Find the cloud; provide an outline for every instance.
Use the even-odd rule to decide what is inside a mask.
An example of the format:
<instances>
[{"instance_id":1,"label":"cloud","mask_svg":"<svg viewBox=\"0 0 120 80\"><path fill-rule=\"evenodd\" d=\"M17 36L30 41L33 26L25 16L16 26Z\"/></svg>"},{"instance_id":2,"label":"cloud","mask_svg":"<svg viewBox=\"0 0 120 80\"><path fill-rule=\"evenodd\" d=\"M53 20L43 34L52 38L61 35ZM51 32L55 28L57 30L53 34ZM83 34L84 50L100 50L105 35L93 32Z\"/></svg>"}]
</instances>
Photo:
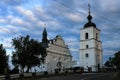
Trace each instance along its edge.
<instances>
[{"instance_id":1,"label":"cloud","mask_svg":"<svg viewBox=\"0 0 120 80\"><path fill-rule=\"evenodd\" d=\"M4 28L0 28L0 33L8 33L8 35L10 31L8 30L10 29Z\"/></svg>"},{"instance_id":2,"label":"cloud","mask_svg":"<svg viewBox=\"0 0 120 80\"><path fill-rule=\"evenodd\" d=\"M12 43L12 39L9 37L4 38L3 35L0 40L0 43L4 45L2 46L7 49L11 49L12 48L11 41Z\"/></svg>"},{"instance_id":3,"label":"cloud","mask_svg":"<svg viewBox=\"0 0 120 80\"><path fill-rule=\"evenodd\" d=\"M88 15L88 1L76 0L31 0L33 1L25 0L1 0L0 3L0 29L1 43L2 43L6 46L4 47L9 47L11 39L20 35L22 35L24 36L28 34L29 35L33 38L41 40L41 36L44 25L45 23L48 33L48 37L51 38L55 37L57 34L62 35L65 41L68 45L73 55L76 59L76 54L78 57L77 50L79 50L80 43L79 45L80 35L80 28L83 28L84 24L88 23L86 18ZM113 53L120 49L120 47L118 43L120 43L120 37L119 39L120 29L120 23L119 19L120 15L120 4L119 6L120 1L118 0L112 1L114 0L93 0L95 1L91 1L91 14L93 18L92 20L97 26L101 31L101 39L103 43L103 47L104 51L103 55L111 55L115 54ZM9 43L9 45L5 44L8 43ZM6 40L8 39L9 41Z\"/></svg>"},{"instance_id":4,"label":"cloud","mask_svg":"<svg viewBox=\"0 0 120 80\"><path fill-rule=\"evenodd\" d=\"M9 0L1 0L0 3L0 12L1 10L0 16L3 15L1 16L5 16L14 12L11 11L14 6L22 5L26 3L28 1L26 0L11 0L13 1Z\"/></svg>"},{"instance_id":5,"label":"cloud","mask_svg":"<svg viewBox=\"0 0 120 80\"><path fill-rule=\"evenodd\" d=\"M1 4L12 6L20 5L27 2L27 0L11 0L13 1L9 0L1 0L0 3Z\"/></svg>"},{"instance_id":6,"label":"cloud","mask_svg":"<svg viewBox=\"0 0 120 80\"><path fill-rule=\"evenodd\" d=\"M99 1L101 5L101 9L103 9L105 11L112 12L116 12L119 8L120 10L119 5L120 1L118 0L115 1L111 0L104 0L106 1L102 0L99 0Z\"/></svg>"},{"instance_id":7,"label":"cloud","mask_svg":"<svg viewBox=\"0 0 120 80\"><path fill-rule=\"evenodd\" d=\"M111 56L112 55L113 56L115 52L115 50L109 50L111 49L107 50L104 51L103 49L103 53L104 52L103 56L105 55L108 56L106 55Z\"/></svg>"},{"instance_id":8,"label":"cloud","mask_svg":"<svg viewBox=\"0 0 120 80\"><path fill-rule=\"evenodd\" d=\"M42 6L36 5L33 10L34 14L35 15L36 15L39 20L50 20L52 18L46 11L46 10L41 7Z\"/></svg>"},{"instance_id":9,"label":"cloud","mask_svg":"<svg viewBox=\"0 0 120 80\"><path fill-rule=\"evenodd\" d=\"M118 44L120 41L120 40L113 40L109 41L105 41L104 45L103 43L104 48L115 49L116 49L120 48L120 45ZM114 47L114 45L115 45L115 46Z\"/></svg>"},{"instance_id":10,"label":"cloud","mask_svg":"<svg viewBox=\"0 0 120 80\"><path fill-rule=\"evenodd\" d=\"M22 15L24 16L22 17L26 17L25 18L30 20L34 22L37 20L36 17L32 11L24 8L20 6L16 6L18 7L15 7L16 11L17 11Z\"/></svg>"},{"instance_id":11,"label":"cloud","mask_svg":"<svg viewBox=\"0 0 120 80\"><path fill-rule=\"evenodd\" d=\"M54 21L49 21L47 22L48 26L49 29L53 31L58 31L62 29L63 30L64 29L64 25L63 25L57 21L56 21L52 20ZM49 24L50 24L50 25L49 26Z\"/></svg>"},{"instance_id":12,"label":"cloud","mask_svg":"<svg viewBox=\"0 0 120 80\"><path fill-rule=\"evenodd\" d=\"M0 23L6 23L7 21L7 20L0 18Z\"/></svg>"},{"instance_id":13,"label":"cloud","mask_svg":"<svg viewBox=\"0 0 120 80\"><path fill-rule=\"evenodd\" d=\"M83 21L83 19L79 13L65 13L64 16L69 20L72 22L77 22L77 23L81 21Z\"/></svg>"}]
</instances>

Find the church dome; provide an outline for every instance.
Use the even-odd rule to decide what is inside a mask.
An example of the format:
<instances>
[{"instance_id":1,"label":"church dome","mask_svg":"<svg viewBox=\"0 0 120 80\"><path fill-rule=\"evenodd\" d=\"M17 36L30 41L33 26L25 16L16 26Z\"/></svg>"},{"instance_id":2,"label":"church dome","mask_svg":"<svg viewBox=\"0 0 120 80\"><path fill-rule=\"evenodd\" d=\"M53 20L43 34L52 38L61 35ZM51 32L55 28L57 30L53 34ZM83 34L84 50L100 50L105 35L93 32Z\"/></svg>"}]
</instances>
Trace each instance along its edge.
<instances>
[{"instance_id":1,"label":"church dome","mask_svg":"<svg viewBox=\"0 0 120 80\"><path fill-rule=\"evenodd\" d=\"M84 27L85 28L92 27L96 28L96 24L93 23L93 22L89 22L85 24Z\"/></svg>"},{"instance_id":2,"label":"church dome","mask_svg":"<svg viewBox=\"0 0 120 80\"><path fill-rule=\"evenodd\" d=\"M96 28L96 24L91 21L92 19L92 15L91 17L90 12L87 18L88 20L88 24L87 22L84 26L84 28L92 27Z\"/></svg>"}]
</instances>

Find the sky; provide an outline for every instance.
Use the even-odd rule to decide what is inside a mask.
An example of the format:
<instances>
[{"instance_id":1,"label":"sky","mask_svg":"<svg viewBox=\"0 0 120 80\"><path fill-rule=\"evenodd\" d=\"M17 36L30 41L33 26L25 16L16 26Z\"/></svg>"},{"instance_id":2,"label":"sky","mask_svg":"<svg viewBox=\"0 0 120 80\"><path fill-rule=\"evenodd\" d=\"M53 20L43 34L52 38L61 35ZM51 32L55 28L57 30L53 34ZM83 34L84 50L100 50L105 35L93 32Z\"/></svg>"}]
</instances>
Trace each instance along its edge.
<instances>
[{"instance_id":1,"label":"sky","mask_svg":"<svg viewBox=\"0 0 120 80\"><path fill-rule=\"evenodd\" d=\"M48 39L54 38L57 35L61 35L65 41L65 42L69 47L74 60L77 60L79 65L79 59L80 39L80 30L88 21L87 22L88 10L88 0L1 0L0 3L0 43L6 48L7 52L7 54L11 56L12 55L11 53L13 49L12 43L12 39L16 37L30 35L31 38L41 41L42 33L44 27L48 28L47 29L48 35ZM120 4L119 6L120 0L90 0L91 10L91 14L93 18L92 20L97 26L97 28L101 30L101 37L103 52L103 62L104 62L109 59L109 57L113 56L115 52L117 52L120 48L120 36L119 38L120 30Z\"/></svg>"}]
</instances>

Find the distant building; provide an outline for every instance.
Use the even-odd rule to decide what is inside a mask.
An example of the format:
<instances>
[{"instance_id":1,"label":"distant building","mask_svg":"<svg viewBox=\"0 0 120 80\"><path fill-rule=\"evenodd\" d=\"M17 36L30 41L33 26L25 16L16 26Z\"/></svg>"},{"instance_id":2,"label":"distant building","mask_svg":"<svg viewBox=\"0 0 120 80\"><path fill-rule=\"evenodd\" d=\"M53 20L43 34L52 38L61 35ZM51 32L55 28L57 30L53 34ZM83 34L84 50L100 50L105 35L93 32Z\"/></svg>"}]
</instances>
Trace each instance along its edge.
<instances>
[{"instance_id":1,"label":"distant building","mask_svg":"<svg viewBox=\"0 0 120 80\"><path fill-rule=\"evenodd\" d=\"M59 69L63 70L63 69L72 67L73 66L72 63L73 62L72 59L72 54L71 56L70 51L68 47L65 43L62 37L63 36L58 35L53 39L48 40L47 37L47 33L46 28L44 28L42 40L43 45L47 48L47 55L45 60L45 64L43 65L43 69L44 71L53 72L56 70L54 69Z\"/></svg>"},{"instance_id":2,"label":"distant building","mask_svg":"<svg viewBox=\"0 0 120 80\"><path fill-rule=\"evenodd\" d=\"M86 23L82 29L80 31L80 38L81 36L80 41L80 66L85 68L83 69L86 71L98 71L99 68L102 67L102 43L100 39L100 30L96 27L95 23L94 23L90 20L92 20L92 17L90 13L90 8L89 10L89 14L87 18L88 19L88 23Z\"/></svg>"}]
</instances>

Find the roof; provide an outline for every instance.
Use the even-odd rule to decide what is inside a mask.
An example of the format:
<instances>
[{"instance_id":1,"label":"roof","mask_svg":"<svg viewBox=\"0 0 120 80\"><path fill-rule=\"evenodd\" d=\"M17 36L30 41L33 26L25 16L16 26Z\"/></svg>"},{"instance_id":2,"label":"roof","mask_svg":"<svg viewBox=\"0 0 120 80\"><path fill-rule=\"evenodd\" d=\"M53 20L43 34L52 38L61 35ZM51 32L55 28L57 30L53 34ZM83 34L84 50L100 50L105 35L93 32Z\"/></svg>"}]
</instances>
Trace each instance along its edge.
<instances>
[{"instance_id":1,"label":"roof","mask_svg":"<svg viewBox=\"0 0 120 80\"><path fill-rule=\"evenodd\" d=\"M91 21L92 19L92 17L89 12L88 18L87 16L88 21L84 26L84 28L92 27L96 28L96 24Z\"/></svg>"}]
</instances>

